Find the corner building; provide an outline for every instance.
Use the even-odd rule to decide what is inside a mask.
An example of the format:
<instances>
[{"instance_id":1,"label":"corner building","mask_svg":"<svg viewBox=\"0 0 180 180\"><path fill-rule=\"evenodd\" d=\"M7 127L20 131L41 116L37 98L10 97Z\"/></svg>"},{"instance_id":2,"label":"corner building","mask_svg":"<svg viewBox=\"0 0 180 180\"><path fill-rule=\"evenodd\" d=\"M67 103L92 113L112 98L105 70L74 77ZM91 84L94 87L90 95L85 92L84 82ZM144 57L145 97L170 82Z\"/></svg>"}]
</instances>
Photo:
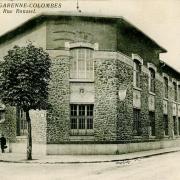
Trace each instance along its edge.
<instances>
[{"instance_id":1,"label":"corner building","mask_svg":"<svg viewBox=\"0 0 180 180\"><path fill-rule=\"evenodd\" d=\"M49 154L108 154L123 153L160 148L180 146L180 73L159 59L159 54L167 51L159 45L140 30L123 18L119 17L98 16L85 14L75 14L71 13L67 14L54 14L46 13L35 17L29 20L18 27L8 32L0 37L0 52L1 60L7 51L15 45L24 46L29 40L35 45L44 49L50 54L52 62L51 69L51 80L49 86L49 101L52 107L45 111L31 111L33 144L33 153ZM0 132L4 133L9 142L9 150L15 152L26 152L26 139L27 127L24 112L17 107L6 107L1 103L0 115Z\"/></svg>"}]
</instances>

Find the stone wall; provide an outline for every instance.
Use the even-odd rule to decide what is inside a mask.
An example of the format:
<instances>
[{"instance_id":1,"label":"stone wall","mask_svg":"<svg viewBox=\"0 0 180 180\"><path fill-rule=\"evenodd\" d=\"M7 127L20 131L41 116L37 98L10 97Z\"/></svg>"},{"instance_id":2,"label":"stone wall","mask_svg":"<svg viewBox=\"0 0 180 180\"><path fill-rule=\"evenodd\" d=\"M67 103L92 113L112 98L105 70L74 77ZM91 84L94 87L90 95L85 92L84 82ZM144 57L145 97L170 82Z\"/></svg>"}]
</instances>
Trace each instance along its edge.
<instances>
[{"instance_id":1,"label":"stone wall","mask_svg":"<svg viewBox=\"0 0 180 180\"><path fill-rule=\"evenodd\" d=\"M117 107L118 111L117 128L117 140L120 141L124 141L132 139L133 115L133 67L122 62L123 61L118 60L117 63L118 70L117 71L118 83L117 88L118 86L118 92L121 88L122 89L126 90L126 96L124 100L120 101L119 97L118 99L118 103Z\"/></svg>"},{"instance_id":2,"label":"stone wall","mask_svg":"<svg viewBox=\"0 0 180 180\"><path fill-rule=\"evenodd\" d=\"M168 132L170 137L172 138L174 136L173 132L174 133L173 118L173 87L172 86L168 86Z\"/></svg>"},{"instance_id":3,"label":"stone wall","mask_svg":"<svg viewBox=\"0 0 180 180\"><path fill-rule=\"evenodd\" d=\"M142 88L141 95L141 106L140 115L141 121L142 135L145 139L146 138L150 135L149 134L148 128L150 123L149 120L149 109L148 105L149 89L149 77L147 73L146 72L142 72L141 75L141 90Z\"/></svg>"},{"instance_id":4,"label":"stone wall","mask_svg":"<svg viewBox=\"0 0 180 180\"><path fill-rule=\"evenodd\" d=\"M46 135L47 137L46 132L47 125L46 118L46 111L44 110L31 110L30 113L32 128L32 138L33 142L38 143L46 143Z\"/></svg>"},{"instance_id":5,"label":"stone wall","mask_svg":"<svg viewBox=\"0 0 180 180\"><path fill-rule=\"evenodd\" d=\"M16 138L16 109L14 107L6 106L5 111L5 121L0 123L0 135L3 134L4 134L4 135L7 140L7 141L11 142L15 142Z\"/></svg>"},{"instance_id":6,"label":"stone wall","mask_svg":"<svg viewBox=\"0 0 180 180\"><path fill-rule=\"evenodd\" d=\"M164 136L164 132L163 115L163 101L164 93L163 95L164 89L163 90L164 85L163 87L163 82L159 81L161 80L156 79L155 86L155 95L156 93L155 102L155 126L156 138L163 138Z\"/></svg>"},{"instance_id":7,"label":"stone wall","mask_svg":"<svg viewBox=\"0 0 180 180\"><path fill-rule=\"evenodd\" d=\"M111 144L100 144L92 143L86 144L82 143L76 144L48 144L47 147L47 154L50 155L113 155L117 154L117 151L120 154L137 152L140 151L144 151L161 149L165 148L180 147L180 140L178 139L174 140L164 140L152 142L143 142L135 143L115 144L117 143Z\"/></svg>"},{"instance_id":8,"label":"stone wall","mask_svg":"<svg viewBox=\"0 0 180 180\"><path fill-rule=\"evenodd\" d=\"M66 141L69 140L70 126L70 116L69 111L70 113L69 104L69 97L70 92L69 83L69 57L57 57L53 59L52 58L52 63L50 71L51 71L51 80L49 86L49 98L50 108L47 113L47 143L58 143L62 141Z\"/></svg>"},{"instance_id":9,"label":"stone wall","mask_svg":"<svg viewBox=\"0 0 180 180\"><path fill-rule=\"evenodd\" d=\"M94 131L95 141L111 141L116 140L116 136L117 136L116 132L117 112L117 85L118 79L116 74L117 72L117 68L116 59L97 59L95 63L95 106Z\"/></svg>"}]
</instances>

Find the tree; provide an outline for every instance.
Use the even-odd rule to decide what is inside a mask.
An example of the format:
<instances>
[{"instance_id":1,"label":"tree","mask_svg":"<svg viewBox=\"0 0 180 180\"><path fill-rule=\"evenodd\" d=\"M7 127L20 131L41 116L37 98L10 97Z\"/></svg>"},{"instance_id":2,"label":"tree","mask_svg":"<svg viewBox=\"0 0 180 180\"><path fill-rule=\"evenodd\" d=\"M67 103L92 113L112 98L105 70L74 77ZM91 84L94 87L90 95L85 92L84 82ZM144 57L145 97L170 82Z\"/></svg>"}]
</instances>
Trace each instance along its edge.
<instances>
[{"instance_id":1,"label":"tree","mask_svg":"<svg viewBox=\"0 0 180 180\"><path fill-rule=\"evenodd\" d=\"M50 58L48 54L42 48L38 48L30 43L28 45L23 47L15 46L9 50L6 56L4 56L4 60L1 64L1 68L0 69L2 78L0 88L2 95L1 95L3 103L7 104L21 108L26 114L27 125L28 129L27 138L27 159L30 160L32 159L32 146L31 123L31 119L29 113L30 110L42 109L46 109L48 105L47 101L48 97L48 84L50 76L50 70L49 72L50 64Z\"/></svg>"}]
</instances>

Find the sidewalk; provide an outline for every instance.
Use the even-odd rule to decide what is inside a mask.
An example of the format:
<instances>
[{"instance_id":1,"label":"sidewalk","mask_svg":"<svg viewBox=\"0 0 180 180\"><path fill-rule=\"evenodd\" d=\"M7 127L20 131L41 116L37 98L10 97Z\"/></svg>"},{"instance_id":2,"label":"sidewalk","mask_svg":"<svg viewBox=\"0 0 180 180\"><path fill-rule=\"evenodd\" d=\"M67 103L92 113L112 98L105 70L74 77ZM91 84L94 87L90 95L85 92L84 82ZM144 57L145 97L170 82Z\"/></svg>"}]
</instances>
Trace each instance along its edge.
<instances>
[{"instance_id":1,"label":"sidewalk","mask_svg":"<svg viewBox=\"0 0 180 180\"><path fill-rule=\"evenodd\" d=\"M39 155L33 155L33 160L27 161L26 158L26 154L10 153L0 153L0 162L22 163L30 163L49 164L64 164L83 163L99 163L125 161L137 159L142 158L146 158L157 155L161 155L163 154L176 152L180 151L180 147L175 147L177 148L169 148L154 150L144 151L131 153L118 155L43 155L45 156Z\"/></svg>"}]
</instances>

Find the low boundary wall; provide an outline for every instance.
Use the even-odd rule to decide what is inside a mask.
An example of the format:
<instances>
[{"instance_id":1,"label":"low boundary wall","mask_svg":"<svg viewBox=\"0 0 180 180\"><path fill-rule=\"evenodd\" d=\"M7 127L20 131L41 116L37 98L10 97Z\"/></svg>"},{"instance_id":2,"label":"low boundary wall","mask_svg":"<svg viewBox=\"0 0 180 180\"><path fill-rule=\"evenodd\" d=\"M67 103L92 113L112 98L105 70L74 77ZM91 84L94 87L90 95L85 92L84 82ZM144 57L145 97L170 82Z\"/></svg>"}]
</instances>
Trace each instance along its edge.
<instances>
[{"instance_id":1,"label":"low boundary wall","mask_svg":"<svg viewBox=\"0 0 180 180\"><path fill-rule=\"evenodd\" d=\"M48 156L49 155L59 155L57 154L66 155L104 155L121 154L134 152L150 150L166 148L173 147L180 147L180 140L166 140L164 141L149 142L145 142L122 144L47 144L46 150Z\"/></svg>"},{"instance_id":2,"label":"low boundary wall","mask_svg":"<svg viewBox=\"0 0 180 180\"><path fill-rule=\"evenodd\" d=\"M9 152L18 153L26 153L27 151L27 143L23 142L22 143L18 142L20 143L10 143L9 146ZM47 145L45 144L34 144L33 142L32 149L32 153L35 154L42 155L46 155L46 149Z\"/></svg>"},{"instance_id":3,"label":"low boundary wall","mask_svg":"<svg viewBox=\"0 0 180 180\"><path fill-rule=\"evenodd\" d=\"M136 152L141 151L151 150L167 148L174 147L180 147L180 139L175 139L177 140L167 140L152 142L141 142L137 143L117 144L88 144L33 144L33 154L52 155L101 155L105 155L120 154ZM26 143L24 142L20 142L18 143L10 143L9 146L9 151L11 152L22 153L26 153Z\"/></svg>"}]
</instances>

